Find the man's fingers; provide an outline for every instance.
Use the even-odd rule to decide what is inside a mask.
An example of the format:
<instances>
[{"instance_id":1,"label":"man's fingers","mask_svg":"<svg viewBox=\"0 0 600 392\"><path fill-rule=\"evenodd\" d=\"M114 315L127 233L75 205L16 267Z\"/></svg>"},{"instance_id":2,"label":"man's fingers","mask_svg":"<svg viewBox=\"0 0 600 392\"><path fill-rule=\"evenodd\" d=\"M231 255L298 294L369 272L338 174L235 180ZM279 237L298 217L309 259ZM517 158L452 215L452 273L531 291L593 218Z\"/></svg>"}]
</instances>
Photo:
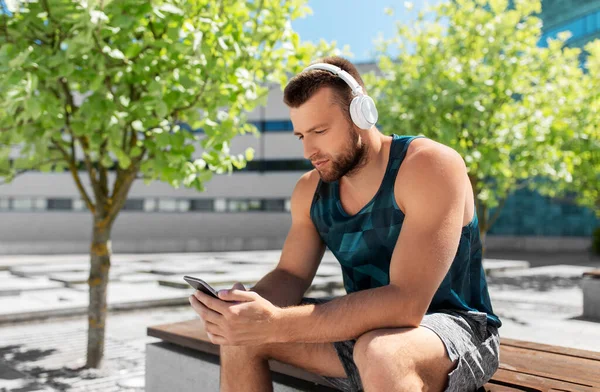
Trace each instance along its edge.
<instances>
[{"instance_id":1,"label":"man's fingers","mask_svg":"<svg viewBox=\"0 0 600 392\"><path fill-rule=\"evenodd\" d=\"M190 303L196 312L204 321L214 323L212 324L217 324L223 316L219 313L213 310L206 306L201 302L192 294L189 298Z\"/></svg>"},{"instance_id":2,"label":"man's fingers","mask_svg":"<svg viewBox=\"0 0 600 392\"><path fill-rule=\"evenodd\" d=\"M226 303L212 296L206 294L199 290L196 290L194 294L195 298L207 307L221 314L224 314L228 307Z\"/></svg>"},{"instance_id":3,"label":"man's fingers","mask_svg":"<svg viewBox=\"0 0 600 392\"><path fill-rule=\"evenodd\" d=\"M247 302L252 301L257 299L258 294L254 292L250 291L241 290L235 289L228 290L222 290L218 292L219 298L225 301L236 302Z\"/></svg>"},{"instance_id":4,"label":"man's fingers","mask_svg":"<svg viewBox=\"0 0 600 392\"><path fill-rule=\"evenodd\" d=\"M219 327L215 324L212 323L206 320L205 325L205 330L208 337L210 341L214 344L222 345L226 343L226 339L221 335L219 333Z\"/></svg>"}]
</instances>

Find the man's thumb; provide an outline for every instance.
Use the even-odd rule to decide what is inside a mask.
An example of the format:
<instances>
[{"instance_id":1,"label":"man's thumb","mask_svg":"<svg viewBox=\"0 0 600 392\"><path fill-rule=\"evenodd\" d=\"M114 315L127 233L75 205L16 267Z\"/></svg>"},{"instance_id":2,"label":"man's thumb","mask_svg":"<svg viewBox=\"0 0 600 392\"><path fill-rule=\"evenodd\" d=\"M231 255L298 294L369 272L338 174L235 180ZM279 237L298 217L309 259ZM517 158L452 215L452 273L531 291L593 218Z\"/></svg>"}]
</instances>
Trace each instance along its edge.
<instances>
[{"instance_id":1,"label":"man's thumb","mask_svg":"<svg viewBox=\"0 0 600 392\"><path fill-rule=\"evenodd\" d=\"M236 289L246 291L246 289L242 283L238 282L237 282L233 285L232 289Z\"/></svg>"}]
</instances>

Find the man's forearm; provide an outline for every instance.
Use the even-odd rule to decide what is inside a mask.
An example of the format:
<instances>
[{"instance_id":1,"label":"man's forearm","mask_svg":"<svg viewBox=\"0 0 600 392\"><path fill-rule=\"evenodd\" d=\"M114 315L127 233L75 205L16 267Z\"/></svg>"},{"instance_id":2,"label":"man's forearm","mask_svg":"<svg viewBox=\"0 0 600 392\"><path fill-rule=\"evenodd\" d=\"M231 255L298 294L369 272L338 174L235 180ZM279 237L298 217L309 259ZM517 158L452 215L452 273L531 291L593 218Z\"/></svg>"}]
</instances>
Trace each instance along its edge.
<instances>
[{"instance_id":1,"label":"man's forearm","mask_svg":"<svg viewBox=\"0 0 600 392\"><path fill-rule=\"evenodd\" d=\"M336 298L324 304L296 306L280 310L278 323L280 332L278 338L279 342L303 342L307 343L330 342L354 339L368 331L381 328L416 327L420 322L417 310L412 302L395 286L389 285L373 289L365 290Z\"/></svg>"},{"instance_id":2,"label":"man's forearm","mask_svg":"<svg viewBox=\"0 0 600 392\"><path fill-rule=\"evenodd\" d=\"M279 307L285 307L298 305L302 299L304 293L306 289L305 284L302 280L282 270L276 269L266 275L254 286L249 290L256 292L262 297L266 299L270 302Z\"/></svg>"}]
</instances>

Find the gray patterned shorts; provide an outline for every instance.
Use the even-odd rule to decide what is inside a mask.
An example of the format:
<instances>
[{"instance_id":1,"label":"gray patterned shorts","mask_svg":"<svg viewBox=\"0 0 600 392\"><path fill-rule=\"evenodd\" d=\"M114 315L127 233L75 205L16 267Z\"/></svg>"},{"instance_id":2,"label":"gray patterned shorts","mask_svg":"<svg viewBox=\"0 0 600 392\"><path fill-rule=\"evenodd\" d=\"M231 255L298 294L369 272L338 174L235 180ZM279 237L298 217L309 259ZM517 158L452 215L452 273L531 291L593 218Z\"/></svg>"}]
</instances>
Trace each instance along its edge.
<instances>
[{"instance_id":1,"label":"gray patterned shorts","mask_svg":"<svg viewBox=\"0 0 600 392\"><path fill-rule=\"evenodd\" d=\"M420 325L431 330L438 335L445 347L449 358L453 361L457 361L456 366L448 375L448 383L446 392L465 392L476 391L491 379L499 365L499 337L497 327L488 324L486 314L481 312L453 310L446 310L425 315ZM347 374L346 378L323 377L334 387L344 392L361 392L363 388L358 369L353 360L353 349L357 339L342 341L332 343ZM304 297L301 304L318 304L326 302L331 299L321 298L310 298Z\"/></svg>"}]
</instances>

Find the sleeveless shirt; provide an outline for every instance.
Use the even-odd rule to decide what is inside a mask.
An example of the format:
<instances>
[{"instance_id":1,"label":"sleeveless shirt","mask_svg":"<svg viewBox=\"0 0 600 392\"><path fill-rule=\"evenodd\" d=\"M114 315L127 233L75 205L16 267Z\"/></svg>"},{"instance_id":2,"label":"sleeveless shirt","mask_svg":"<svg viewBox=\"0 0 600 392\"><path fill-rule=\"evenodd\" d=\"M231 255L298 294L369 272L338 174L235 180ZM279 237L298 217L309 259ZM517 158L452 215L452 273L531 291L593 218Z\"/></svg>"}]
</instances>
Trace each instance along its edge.
<instances>
[{"instance_id":1,"label":"sleeveless shirt","mask_svg":"<svg viewBox=\"0 0 600 392\"><path fill-rule=\"evenodd\" d=\"M405 157L410 142L419 136L399 136L394 134L390 150L390 154L385 174L379 189L371 201L356 214L350 215L345 212L340 201L339 181L328 183L319 180L312 202L310 212L311 218L321 238L340 263L342 271L344 286L347 293L389 285L389 269L392 256L405 216L396 203L394 195L394 187L398 171ZM478 218L476 211L471 222L462 228L459 245L454 259L444 279L434 295L427 312L430 313L442 310L457 310L485 312L489 323L497 327L501 326L501 321L493 312L482 262L482 246L480 238Z\"/></svg>"}]
</instances>

